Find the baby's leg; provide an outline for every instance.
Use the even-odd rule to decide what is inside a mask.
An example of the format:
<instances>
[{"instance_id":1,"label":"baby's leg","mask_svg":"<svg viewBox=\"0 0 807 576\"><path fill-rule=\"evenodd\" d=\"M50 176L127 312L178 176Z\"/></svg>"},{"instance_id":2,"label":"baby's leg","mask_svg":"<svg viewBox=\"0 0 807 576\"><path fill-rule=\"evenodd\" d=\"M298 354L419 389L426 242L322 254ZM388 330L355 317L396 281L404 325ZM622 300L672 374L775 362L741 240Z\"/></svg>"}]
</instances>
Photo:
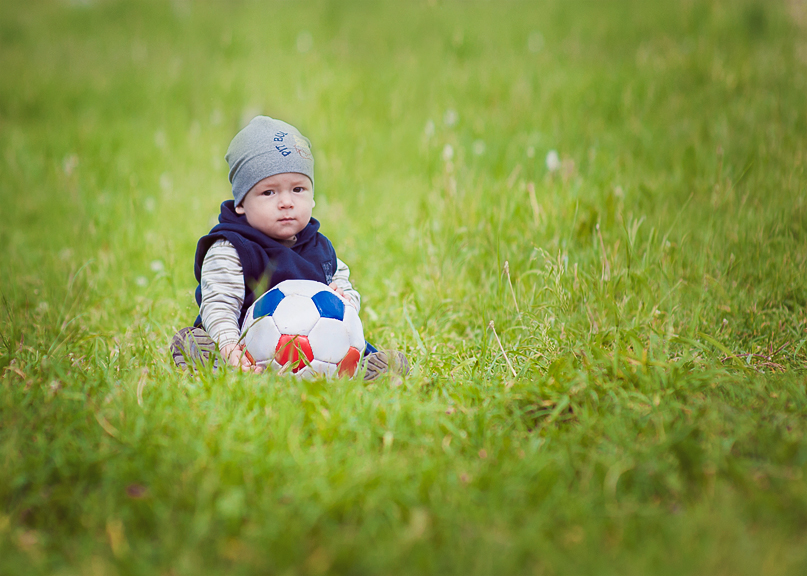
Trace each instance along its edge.
<instances>
[{"instance_id":1,"label":"baby's leg","mask_svg":"<svg viewBox=\"0 0 807 576\"><path fill-rule=\"evenodd\" d=\"M170 343L170 351L175 364L182 369L192 369L211 364L214 371L218 363L215 353L217 345L201 327L185 327L175 334Z\"/></svg>"}]
</instances>

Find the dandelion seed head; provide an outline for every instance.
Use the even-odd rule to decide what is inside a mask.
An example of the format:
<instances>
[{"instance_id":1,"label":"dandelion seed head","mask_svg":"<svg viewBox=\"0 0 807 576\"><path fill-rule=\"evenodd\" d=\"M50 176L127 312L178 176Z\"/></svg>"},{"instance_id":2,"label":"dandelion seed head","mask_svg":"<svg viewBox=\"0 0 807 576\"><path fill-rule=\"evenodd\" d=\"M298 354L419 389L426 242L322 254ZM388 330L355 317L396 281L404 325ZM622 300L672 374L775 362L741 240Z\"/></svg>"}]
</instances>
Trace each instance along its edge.
<instances>
[{"instance_id":1,"label":"dandelion seed head","mask_svg":"<svg viewBox=\"0 0 807 576\"><path fill-rule=\"evenodd\" d=\"M429 119L426 123L424 129L424 133L427 138L431 138L435 133L435 124L433 120Z\"/></svg>"},{"instance_id":2,"label":"dandelion seed head","mask_svg":"<svg viewBox=\"0 0 807 576\"><path fill-rule=\"evenodd\" d=\"M547 169L551 172L555 172L561 168L561 162L558 153L554 150L550 150L547 154L545 162Z\"/></svg>"},{"instance_id":3,"label":"dandelion seed head","mask_svg":"<svg viewBox=\"0 0 807 576\"><path fill-rule=\"evenodd\" d=\"M171 175L167 173L163 173L160 177L159 182L160 188L166 193L170 193L173 189L173 184Z\"/></svg>"}]
</instances>

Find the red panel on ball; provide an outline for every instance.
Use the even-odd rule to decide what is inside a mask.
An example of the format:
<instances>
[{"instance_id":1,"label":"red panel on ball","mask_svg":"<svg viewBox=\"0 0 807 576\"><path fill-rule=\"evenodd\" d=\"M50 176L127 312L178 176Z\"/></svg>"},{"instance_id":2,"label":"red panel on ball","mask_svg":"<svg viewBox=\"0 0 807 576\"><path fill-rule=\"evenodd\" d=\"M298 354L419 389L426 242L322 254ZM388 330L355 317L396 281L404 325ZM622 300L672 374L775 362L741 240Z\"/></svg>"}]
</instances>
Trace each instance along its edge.
<instances>
[{"instance_id":1,"label":"red panel on ball","mask_svg":"<svg viewBox=\"0 0 807 576\"><path fill-rule=\"evenodd\" d=\"M291 361L292 365L292 371L296 373L303 368L315 358L307 337L305 336L282 335L278 342L275 355L275 359L279 364L284 365Z\"/></svg>"},{"instance_id":2,"label":"red panel on ball","mask_svg":"<svg viewBox=\"0 0 807 576\"><path fill-rule=\"evenodd\" d=\"M350 347L344 358L342 360L338 365L339 369L339 376L344 375L353 376L355 373L359 362L361 358L361 353L355 347Z\"/></svg>"}]
</instances>

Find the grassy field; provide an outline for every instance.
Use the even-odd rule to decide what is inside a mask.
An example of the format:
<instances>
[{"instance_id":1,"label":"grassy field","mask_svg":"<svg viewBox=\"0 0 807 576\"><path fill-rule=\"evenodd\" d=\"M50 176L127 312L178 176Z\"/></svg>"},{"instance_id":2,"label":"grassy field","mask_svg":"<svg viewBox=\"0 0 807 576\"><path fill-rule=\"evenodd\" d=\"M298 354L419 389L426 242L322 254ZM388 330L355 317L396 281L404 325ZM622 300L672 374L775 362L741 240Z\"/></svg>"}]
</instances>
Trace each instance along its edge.
<instances>
[{"instance_id":1,"label":"grassy field","mask_svg":"<svg viewBox=\"0 0 807 576\"><path fill-rule=\"evenodd\" d=\"M807 5L804 0L356 2L33 1L0 5L0 575L400 574L785 575L807 573ZM193 253L230 193L223 153L236 131L258 112L285 119L311 138L317 163L316 213L362 294L365 332L378 347L405 349L415 368L405 382L301 381L272 375L179 373L166 353L171 335L195 319Z\"/></svg>"}]
</instances>

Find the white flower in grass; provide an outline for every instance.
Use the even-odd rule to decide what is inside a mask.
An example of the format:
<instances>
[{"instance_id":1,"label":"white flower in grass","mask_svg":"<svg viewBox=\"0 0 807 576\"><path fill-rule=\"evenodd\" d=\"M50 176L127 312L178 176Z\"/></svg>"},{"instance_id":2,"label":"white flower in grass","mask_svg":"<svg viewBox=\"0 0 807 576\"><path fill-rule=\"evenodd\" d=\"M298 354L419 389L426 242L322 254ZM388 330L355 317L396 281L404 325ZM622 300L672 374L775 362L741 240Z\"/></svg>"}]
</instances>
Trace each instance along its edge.
<instances>
[{"instance_id":1,"label":"white flower in grass","mask_svg":"<svg viewBox=\"0 0 807 576\"><path fill-rule=\"evenodd\" d=\"M458 122L459 118L457 111L453 109L447 109L444 115L444 121L445 125L450 127L455 125Z\"/></svg>"},{"instance_id":2,"label":"white flower in grass","mask_svg":"<svg viewBox=\"0 0 807 576\"><path fill-rule=\"evenodd\" d=\"M150 267L152 271L156 273L161 272L165 269L164 263L160 260L154 260L150 263Z\"/></svg>"},{"instance_id":3,"label":"white flower in grass","mask_svg":"<svg viewBox=\"0 0 807 576\"><path fill-rule=\"evenodd\" d=\"M480 139L474 141L472 147L473 153L478 156L484 154L486 149L486 145L484 141Z\"/></svg>"},{"instance_id":4,"label":"white flower in grass","mask_svg":"<svg viewBox=\"0 0 807 576\"><path fill-rule=\"evenodd\" d=\"M162 173L159 179L159 183L160 187L164 193L171 193L173 189L173 183L171 175L167 173Z\"/></svg>"},{"instance_id":5,"label":"white flower in grass","mask_svg":"<svg viewBox=\"0 0 807 576\"><path fill-rule=\"evenodd\" d=\"M143 276L139 276L135 278L135 282L137 286L142 287L143 287L147 286L148 282L147 278Z\"/></svg>"},{"instance_id":6,"label":"white flower in grass","mask_svg":"<svg viewBox=\"0 0 807 576\"><path fill-rule=\"evenodd\" d=\"M429 119L426 123L424 129L424 133L427 138L431 138L435 133L435 124L433 120Z\"/></svg>"},{"instance_id":7,"label":"white flower in grass","mask_svg":"<svg viewBox=\"0 0 807 576\"><path fill-rule=\"evenodd\" d=\"M442 154L443 160L447 162L453 159L454 153L453 147L449 144L446 144L443 149Z\"/></svg>"},{"instance_id":8,"label":"white flower in grass","mask_svg":"<svg viewBox=\"0 0 807 576\"><path fill-rule=\"evenodd\" d=\"M545 162L546 162L547 169L551 172L555 172L561 168L561 162L558 153L554 150L550 150L547 154Z\"/></svg>"}]
</instances>

